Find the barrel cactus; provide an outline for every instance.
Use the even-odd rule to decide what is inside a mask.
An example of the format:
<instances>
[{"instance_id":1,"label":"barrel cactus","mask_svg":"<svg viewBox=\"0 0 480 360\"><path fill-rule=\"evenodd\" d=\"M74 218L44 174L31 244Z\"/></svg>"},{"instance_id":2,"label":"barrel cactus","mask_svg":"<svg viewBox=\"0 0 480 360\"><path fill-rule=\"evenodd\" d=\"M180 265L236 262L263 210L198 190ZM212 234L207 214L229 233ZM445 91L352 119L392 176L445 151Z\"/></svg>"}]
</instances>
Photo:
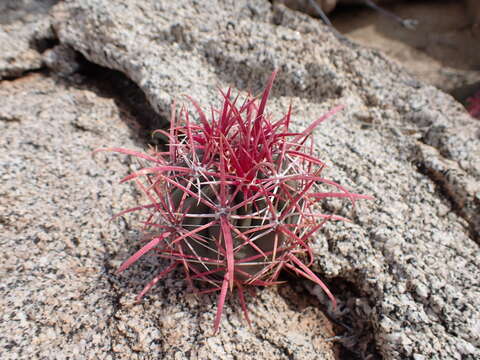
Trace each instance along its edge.
<instances>
[{"instance_id":1,"label":"barrel cactus","mask_svg":"<svg viewBox=\"0 0 480 360\"><path fill-rule=\"evenodd\" d=\"M291 106L285 115L275 120L264 111L276 73L274 72L269 79L260 101L248 96L241 103L238 96L233 98L230 90L221 93L223 105L220 110L213 109L209 119L194 100L190 99L198 114L199 122L191 122L188 111L183 108L177 113L173 104L169 131L157 130L168 138L168 151L152 150L146 153L120 148L99 149L121 153L141 159L145 167L125 177L122 182L134 180L148 200L147 204L122 211L119 215L141 210L148 212L144 230L157 234L145 240L140 249L121 265L118 271L122 272L148 253L171 260L170 265L154 276L137 297L139 301L159 280L178 266L183 266L186 280L193 286L193 281L202 281L210 285L203 293L219 291L214 327L215 332L219 329L222 312L227 295L236 292L244 314L249 322L244 292L247 287L275 285L282 270L286 270L318 283L335 305L335 299L327 287L309 268L314 259L309 243L317 230L328 220L346 220L339 216L322 212L317 202L326 198L346 198L353 202L370 197L352 193L340 185L321 176L325 164L313 155L313 142L307 143L313 130L322 122L337 111L339 106L321 117L301 133L292 133L289 129L291 118Z\"/></svg>"}]
</instances>

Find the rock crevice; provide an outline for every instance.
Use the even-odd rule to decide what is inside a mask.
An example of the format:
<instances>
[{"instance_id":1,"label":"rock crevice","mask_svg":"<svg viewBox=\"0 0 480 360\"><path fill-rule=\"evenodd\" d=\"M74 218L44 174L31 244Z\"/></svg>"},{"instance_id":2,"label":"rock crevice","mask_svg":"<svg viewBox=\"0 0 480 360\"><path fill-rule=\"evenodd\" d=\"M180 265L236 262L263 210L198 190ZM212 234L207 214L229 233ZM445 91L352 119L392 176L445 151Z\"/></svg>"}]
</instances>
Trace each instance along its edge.
<instances>
[{"instance_id":1,"label":"rock crevice","mask_svg":"<svg viewBox=\"0 0 480 360\"><path fill-rule=\"evenodd\" d=\"M334 346L323 340L337 335L318 307L310 306L295 312L275 289L260 290L258 298L248 300L254 329L245 326L233 303L226 307L222 333L216 337L208 336L215 313L214 298L190 296L179 276L172 274L140 305L133 305L134 293L159 265L154 259L128 274L123 287L104 278L105 254L113 254L108 266L117 266L121 256L133 251L134 244L125 240L126 228L120 223L106 224L109 216L138 202L131 187L112 185L134 165L122 157L101 155L91 160L90 151L101 146L145 147L144 133L165 124L173 99L187 93L203 105L218 104L218 85L258 93L272 69L281 69L268 110L280 117L292 102L296 129L303 129L333 106L344 103L345 108L314 133L320 157L329 163L324 175L354 190L375 196L375 202L359 202L353 216L351 207L335 200L323 203L324 208L356 220L351 224L328 223L313 243L315 258L314 270L325 279L342 279L358 288L358 294L345 299L352 311L352 321L364 320L372 327L377 356L386 359L412 358L473 359L480 356L480 258L478 250L480 162L480 126L448 95L413 78L378 52L341 42L313 18L265 1L151 1L70 0L58 3L47 16L43 12L22 24L17 18L0 26L0 77L9 79L0 82L1 176L0 193L5 194L8 206L2 204L0 223L6 241L0 244L3 254L12 254L0 267L7 285L1 289L8 318L0 327L6 336L0 344L27 358L50 357L55 349L61 347L65 356L81 353L104 358L174 358L186 353L199 358L254 357L265 358L336 358ZM50 73L22 75L48 66Z\"/></svg>"}]
</instances>

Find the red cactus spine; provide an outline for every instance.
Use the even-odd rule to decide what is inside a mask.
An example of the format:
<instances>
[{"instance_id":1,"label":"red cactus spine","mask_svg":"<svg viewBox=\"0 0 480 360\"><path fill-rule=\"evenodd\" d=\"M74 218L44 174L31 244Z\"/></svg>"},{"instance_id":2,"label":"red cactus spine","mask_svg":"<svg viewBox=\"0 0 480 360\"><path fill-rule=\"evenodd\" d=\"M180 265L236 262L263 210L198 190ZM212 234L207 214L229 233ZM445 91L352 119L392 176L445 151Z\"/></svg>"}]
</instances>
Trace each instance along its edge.
<instances>
[{"instance_id":1,"label":"red cactus spine","mask_svg":"<svg viewBox=\"0 0 480 360\"><path fill-rule=\"evenodd\" d=\"M338 106L314 122L302 133L290 133L291 106L286 115L275 121L264 112L276 73L269 79L258 106L255 98L248 98L239 106L238 98L232 99L230 90L222 94L223 106L221 110L212 109L211 119L207 118L197 103L191 100L199 115L199 124L191 124L187 110L181 108L178 120L174 104L172 108L170 131L156 130L169 138L168 152L151 151L147 154L120 148L100 149L132 155L150 164L121 181L135 180L150 203L123 211L119 215L139 210L149 211L145 226L146 230L161 230L160 235L154 236L138 251L120 266L119 272L124 271L144 255L151 252L171 260L171 265L156 275L138 296L137 301L163 277L180 265L184 268L187 280L191 285L194 280L204 281L212 286L206 292L219 291L216 317L214 323L215 333L219 328L225 298L236 289L245 316L248 322L244 293L245 287L275 285L283 268L319 284L335 305L335 299L327 287L309 268L315 259L308 244L313 235L327 220L347 220L339 216L319 212L317 201L328 197L347 198L353 201L370 197L352 193L336 183L320 176L325 164L313 155L313 144L306 146L312 132L319 124L338 111ZM325 185L335 190L325 192L320 188Z\"/></svg>"}]
</instances>

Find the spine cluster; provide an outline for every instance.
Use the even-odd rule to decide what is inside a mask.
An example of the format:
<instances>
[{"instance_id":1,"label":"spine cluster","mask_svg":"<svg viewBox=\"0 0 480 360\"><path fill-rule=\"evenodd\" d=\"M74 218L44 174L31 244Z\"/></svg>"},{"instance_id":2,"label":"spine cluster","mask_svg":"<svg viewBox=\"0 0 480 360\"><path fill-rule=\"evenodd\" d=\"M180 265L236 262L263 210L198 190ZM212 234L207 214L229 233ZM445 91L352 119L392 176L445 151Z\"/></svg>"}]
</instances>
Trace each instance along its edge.
<instances>
[{"instance_id":1,"label":"spine cluster","mask_svg":"<svg viewBox=\"0 0 480 360\"><path fill-rule=\"evenodd\" d=\"M328 220L347 220L339 216L321 213L318 202L325 198L347 198L353 201L370 197L352 193L336 183L321 176L325 164L314 156L310 135L319 124L338 111L339 106L317 120L301 133L290 133L291 109L279 119L274 120L266 114L265 109L275 76L275 71L270 78L260 100L248 97L240 103L239 97L232 98L231 89L222 94L223 104L221 109L212 109L208 118L197 103L190 98L198 113L199 122L192 123L186 110L182 108L178 114L173 104L169 132L156 130L169 138L168 152L151 151L147 154L120 148L101 149L127 154L142 159L148 165L124 178L122 182L134 180L148 199L147 204L123 211L121 214L139 210L147 211L145 229L158 234L147 240L137 252L121 265L119 272L124 271L145 254L154 252L157 256L171 260L170 266L155 275L138 296L138 300L163 277L178 266L184 267L187 282L192 284L195 279L212 285L205 292L219 291L214 329L218 331L225 298L236 290L245 316L248 321L244 289L253 286L267 286L276 284L281 270L287 270L318 283L335 305L335 299L327 287L309 268L314 259L309 243L314 233Z\"/></svg>"}]
</instances>

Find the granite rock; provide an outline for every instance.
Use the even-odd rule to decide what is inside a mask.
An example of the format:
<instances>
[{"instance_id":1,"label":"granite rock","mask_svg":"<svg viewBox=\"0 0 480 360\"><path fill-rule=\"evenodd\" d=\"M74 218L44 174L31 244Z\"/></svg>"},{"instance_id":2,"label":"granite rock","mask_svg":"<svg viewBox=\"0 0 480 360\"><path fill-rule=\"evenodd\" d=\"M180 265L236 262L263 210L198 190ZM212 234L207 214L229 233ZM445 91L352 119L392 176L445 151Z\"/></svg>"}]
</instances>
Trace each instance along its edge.
<instances>
[{"instance_id":1,"label":"granite rock","mask_svg":"<svg viewBox=\"0 0 480 360\"><path fill-rule=\"evenodd\" d=\"M128 223L138 223L136 216L108 223L112 215L141 201L139 194L132 186L118 185L118 181L136 165L124 156L99 154L93 157L93 150L111 145L142 149L147 145L137 136L141 132L135 118L115 98L109 97L78 74L70 80L38 74L32 74L17 80L0 82L0 130L2 134L0 145L0 223L2 260L0 266L1 285L0 358L5 359L159 359L199 358L204 359L256 358L275 359L334 359L334 344L325 340L334 336L332 325L321 310L318 301L312 301L287 288L265 290L249 303L252 330L248 327L237 304L233 301L226 306L222 332L213 337L213 321L216 311L215 296L196 297L187 289L180 273L173 274L159 284L154 292L139 305L133 299L159 265L156 258L128 271L125 277L114 274L115 270L136 246L138 236Z\"/></svg>"},{"instance_id":2,"label":"granite rock","mask_svg":"<svg viewBox=\"0 0 480 360\"><path fill-rule=\"evenodd\" d=\"M55 37L51 28L51 20L47 13L57 0L45 0L41 1L27 0L20 0L18 1L5 1L0 4L0 79L16 77L28 71L40 69L43 65L42 60L42 52L50 46L50 42L54 41Z\"/></svg>"},{"instance_id":3,"label":"granite rock","mask_svg":"<svg viewBox=\"0 0 480 360\"><path fill-rule=\"evenodd\" d=\"M451 97L414 79L399 66L388 61L380 53L340 42L320 24L306 16L263 1L246 1L161 3L150 1L132 1L113 4L99 0L81 2L71 1L58 8L56 28L61 42L73 47L91 61L123 72L143 89L156 110L166 112L173 98L186 91L203 104L211 103L216 95L214 87L232 85L238 89L258 91L271 70L281 69L269 109L274 112L285 111L290 101L296 106L296 126L303 127L336 104L344 103L347 109L323 126L316 134L320 155L333 165L327 175L359 191L376 195L377 201L373 204L363 203L358 207L354 225L329 224L316 242L317 270L331 279L342 278L354 283L373 309L368 316L374 327L377 347L385 358L401 358L417 354L450 358L479 355L479 309L478 200L480 165L479 125ZM333 202L324 206L349 214L348 207Z\"/></svg>"},{"instance_id":4,"label":"granite rock","mask_svg":"<svg viewBox=\"0 0 480 360\"><path fill-rule=\"evenodd\" d=\"M172 100L186 92L205 106L218 101L217 85L257 93L273 69L280 69L268 109L278 117L293 103L295 128L300 130L338 103L346 108L314 133L320 157L329 163L325 175L355 191L375 195L376 201L358 203L355 211L343 202L328 201L321 205L326 209L354 219L350 224L329 223L313 243L316 259L313 269L332 284L347 284L335 293L346 307L327 310L331 318L347 330L348 338L362 337L361 328L370 330L377 352L384 358L474 359L480 357L480 268L479 242L480 124L448 95L411 77L402 67L387 60L381 53L340 41L315 19L265 1L147 1L70 0L58 4L52 13L55 31L62 46L73 48L91 62L121 72L137 84L159 115L167 117ZM214 314L214 299L189 296L179 274L172 274L140 305L133 305L132 298L157 265L147 261L124 278L112 275L110 269L132 252L134 246L126 242L120 227L135 223L135 218L105 226L106 215L135 202L136 193L127 187L108 184L129 170L125 158L100 155L100 164L81 158L95 146L143 146L133 141L116 107L103 98L90 93L87 109L74 97L84 90L66 90L66 86L43 77L24 79L26 89L15 90L16 82L2 82L6 94L15 94L0 109L1 125L11 130L1 164L8 164L5 190L14 205L1 224L7 227L5 249L18 248L3 265L9 274L4 297L10 310L3 333L11 334L18 322L26 322L16 337L9 335L9 345L33 356L32 343L38 344L40 357L63 341L68 343L66 354L75 346L96 356L181 358L186 353L194 357L222 358L226 356L278 358L332 358L331 346L319 340L334 335L316 305L293 309L276 289L262 290L256 299L250 299L254 330L245 327L233 306L227 306L219 337L207 337ZM52 232L38 217L34 204L49 210L48 202L60 197L50 216L61 218ZM31 127L52 131L40 146L28 145ZM71 121L82 131L83 139L67 134L62 146L56 144ZM34 232L47 233L43 250L27 242ZM352 340L362 356L369 356L372 349ZM37 295L44 298L38 307L22 304ZM38 178L53 189L36 194ZM325 302L323 294L307 284L313 297ZM108 199L87 200L96 192L107 193ZM69 315L76 323L49 315L53 312ZM63 170L63 182L54 178L57 167ZM27 81L52 88L51 92L40 90ZM71 253L79 268L67 263ZM86 345L92 341L100 346L93 348ZM47 271L49 265L62 271ZM71 194L79 194L73 205ZM72 151L62 147L79 146ZM64 322L72 328L61 329ZM75 213L75 203L82 205ZM39 323L39 330L29 330Z\"/></svg>"}]
</instances>

